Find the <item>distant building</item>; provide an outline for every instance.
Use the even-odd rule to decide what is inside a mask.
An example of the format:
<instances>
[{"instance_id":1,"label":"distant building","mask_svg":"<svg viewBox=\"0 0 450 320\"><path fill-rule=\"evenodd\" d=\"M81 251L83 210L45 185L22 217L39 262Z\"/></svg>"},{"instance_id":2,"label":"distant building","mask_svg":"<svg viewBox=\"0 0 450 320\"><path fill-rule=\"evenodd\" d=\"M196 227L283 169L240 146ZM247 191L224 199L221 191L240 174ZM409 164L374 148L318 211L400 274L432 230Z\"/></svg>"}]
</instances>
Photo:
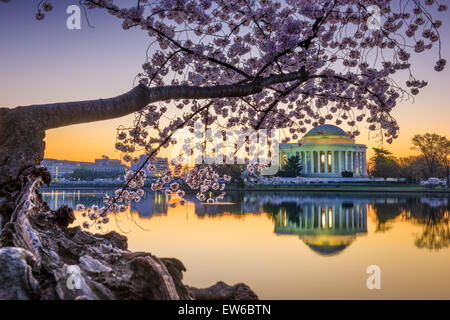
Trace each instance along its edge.
<instances>
[{"instance_id":1,"label":"distant building","mask_svg":"<svg viewBox=\"0 0 450 320\"><path fill-rule=\"evenodd\" d=\"M362 144L356 144L354 139L347 135L343 130L338 127L333 125L325 124L312 129L307 133L299 143L279 144L279 164L280 168L284 168L290 156L298 155L303 168L301 174L305 177L340 177L343 171L347 171L352 172L354 177L367 177L366 152L367 147Z\"/></svg>"},{"instance_id":2,"label":"distant building","mask_svg":"<svg viewBox=\"0 0 450 320\"><path fill-rule=\"evenodd\" d=\"M156 158L155 161L151 162L155 167L155 171L151 174L147 168L147 167L150 162L149 163L145 165L145 171L147 175L147 177L159 177L163 175L165 171L169 169L168 163L168 159L166 158ZM131 162L131 169L134 171L138 170L143 164L146 160L148 158L144 155L141 155L139 159L140 160L138 164L135 164Z\"/></svg>"},{"instance_id":3,"label":"distant building","mask_svg":"<svg viewBox=\"0 0 450 320\"><path fill-rule=\"evenodd\" d=\"M62 177L68 174L72 174L76 169L82 169L100 172L108 172L119 171L124 172L127 167L118 160L114 159L110 159L105 156L101 159L95 159L95 163L89 162L85 162L65 160L49 159L42 159L44 160L40 163L47 168L51 175L53 181L57 181Z\"/></svg>"},{"instance_id":4,"label":"distant building","mask_svg":"<svg viewBox=\"0 0 450 320\"><path fill-rule=\"evenodd\" d=\"M41 163L44 167L45 166L50 173L52 177L52 181L58 180L63 176L67 174L71 174L75 170L84 168L90 164L89 162L83 162L63 160L51 159L44 159Z\"/></svg>"},{"instance_id":5,"label":"distant building","mask_svg":"<svg viewBox=\"0 0 450 320\"><path fill-rule=\"evenodd\" d=\"M95 160L94 164L88 169L95 171L100 171L104 172L108 171L109 172L116 171L120 171L125 172L126 165L122 164L120 160L114 159L109 159L109 157L103 155L102 159L95 159Z\"/></svg>"}]
</instances>

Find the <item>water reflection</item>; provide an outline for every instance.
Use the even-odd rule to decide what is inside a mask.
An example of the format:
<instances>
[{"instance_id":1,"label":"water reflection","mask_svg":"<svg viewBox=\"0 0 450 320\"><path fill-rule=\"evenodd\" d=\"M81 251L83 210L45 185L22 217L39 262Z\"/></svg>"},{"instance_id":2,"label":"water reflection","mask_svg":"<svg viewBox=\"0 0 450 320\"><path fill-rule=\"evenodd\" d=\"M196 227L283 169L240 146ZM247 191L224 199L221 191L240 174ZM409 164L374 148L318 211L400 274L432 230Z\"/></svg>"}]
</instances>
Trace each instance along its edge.
<instances>
[{"instance_id":1,"label":"water reflection","mask_svg":"<svg viewBox=\"0 0 450 320\"><path fill-rule=\"evenodd\" d=\"M138 212L139 217L146 218L150 218L154 216L163 215L167 215L168 207L168 197L159 191L155 193L146 193L142 200L138 202L132 202L130 206L131 208L130 212Z\"/></svg>"},{"instance_id":2,"label":"water reflection","mask_svg":"<svg viewBox=\"0 0 450 320\"><path fill-rule=\"evenodd\" d=\"M106 225L104 232L114 230L126 233L130 250L150 252L161 257L178 257L188 269L183 275L186 284L198 287L207 287L220 280L229 283L246 282L264 299L450 299L450 277L446 271L450 268L449 195L380 194L266 192L228 193L221 205L204 205L191 196L184 206L171 207L165 194L148 192L141 202L131 205L128 211L118 217L119 222ZM65 203L73 207L79 202L86 205L101 204L103 194L108 190L46 190L43 197L53 209ZM382 269L382 290L367 290L367 266L375 264ZM281 267L283 272L273 272Z\"/></svg>"},{"instance_id":3,"label":"water reflection","mask_svg":"<svg viewBox=\"0 0 450 320\"><path fill-rule=\"evenodd\" d=\"M424 204L424 209L421 215L416 217L417 223L424 225L424 229L422 234L416 236L415 245L420 248L426 248L432 250L438 250L444 248L448 248L450 244L450 231L449 214L450 210L447 198L422 198L420 203Z\"/></svg>"},{"instance_id":4,"label":"water reflection","mask_svg":"<svg viewBox=\"0 0 450 320\"><path fill-rule=\"evenodd\" d=\"M376 232L383 232L389 230L395 222L407 221L422 226L422 232L415 234L415 246L419 248L423 248L431 250L438 250L450 247L450 233L449 214L450 210L448 197L427 197L411 197L403 199L385 199L385 201L378 201L373 203L373 207L377 218L377 227Z\"/></svg>"},{"instance_id":5,"label":"water reflection","mask_svg":"<svg viewBox=\"0 0 450 320\"><path fill-rule=\"evenodd\" d=\"M295 234L313 250L322 255L331 255L338 254L353 242L356 238L357 234L367 233L367 205L359 203L337 202L317 202L304 203L302 207L293 204L279 207L275 216L275 233L280 234Z\"/></svg>"},{"instance_id":6,"label":"water reflection","mask_svg":"<svg viewBox=\"0 0 450 320\"><path fill-rule=\"evenodd\" d=\"M360 236L367 234L368 211L374 212L375 233L383 233L389 231L395 223L409 222L422 227L422 232L414 234L413 239L415 247L431 250L439 250L450 246L449 196L422 196L404 195L392 196L380 195L318 194L282 193L235 193L227 193L223 202L215 205L208 205L199 201L192 195L187 197L188 202L193 204L195 215L199 218L212 218L226 215L236 218L249 214L269 216L273 221L274 233L278 235L297 235L307 246L320 255L335 255L341 253ZM52 210L65 203L74 208L79 202L85 205L102 205L102 197L107 192L111 193L111 190L85 189L87 190L47 190L42 194ZM143 219L167 215L169 208L169 197L159 192L147 192L140 202L131 204L129 210Z\"/></svg>"}]
</instances>

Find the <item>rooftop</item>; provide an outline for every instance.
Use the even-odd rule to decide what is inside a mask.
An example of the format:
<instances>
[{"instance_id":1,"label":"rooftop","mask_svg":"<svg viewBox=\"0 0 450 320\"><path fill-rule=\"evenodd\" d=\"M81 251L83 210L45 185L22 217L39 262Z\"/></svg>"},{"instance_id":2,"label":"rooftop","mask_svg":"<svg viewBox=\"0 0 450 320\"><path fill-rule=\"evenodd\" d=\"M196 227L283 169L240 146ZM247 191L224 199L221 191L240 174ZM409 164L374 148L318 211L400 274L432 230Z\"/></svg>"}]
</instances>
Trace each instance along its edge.
<instances>
[{"instance_id":1,"label":"rooftop","mask_svg":"<svg viewBox=\"0 0 450 320\"><path fill-rule=\"evenodd\" d=\"M340 128L334 125L326 124L318 126L312 129L307 133L306 133L304 137L321 136L347 136L346 132Z\"/></svg>"}]
</instances>

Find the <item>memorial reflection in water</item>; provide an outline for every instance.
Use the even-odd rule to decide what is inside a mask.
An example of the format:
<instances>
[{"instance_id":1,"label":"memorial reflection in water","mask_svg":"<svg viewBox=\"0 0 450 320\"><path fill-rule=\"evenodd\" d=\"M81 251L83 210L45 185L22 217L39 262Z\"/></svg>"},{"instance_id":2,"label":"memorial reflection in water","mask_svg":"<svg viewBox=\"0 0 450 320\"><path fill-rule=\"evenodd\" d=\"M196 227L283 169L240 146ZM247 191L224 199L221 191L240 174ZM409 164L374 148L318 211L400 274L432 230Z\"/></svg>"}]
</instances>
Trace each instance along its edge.
<instances>
[{"instance_id":1,"label":"memorial reflection in water","mask_svg":"<svg viewBox=\"0 0 450 320\"><path fill-rule=\"evenodd\" d=\"M331 255L339 253L352 243L358 235L367 234L367 207L369 202L360 198L327 196L315 196L267 195L260 194L256 195L245 195L236 199L229 195L228 202L221 205L209 206L195 201L195 212L198 217L221 215L226 214L243 215L247 213L256 214L268 214L272 216L274 221L274 232L279 235L297 235L313 250L322 255Z\"/></svg>"},{"instance_id":2,"label":"memorial reflection in water","mask_svg":"<svg viewBox=\"0 0 450 320\"><path fill-rule=\"evenodd\" d=\"M279 207L275 220L275 233L282 235L286 234L297 235L313 250L322 255L331 255L339 253L352 243L356 238L358 234L363 234L367 233L367 205L363 202L316 202L310 201L294 207L284 206Z\"/></svg>"},{"instance_id":3,"label":"memorial reflection in water","mask_svg":"<svg viewBox=\"0 0 450 320\"><path fill-rule=\"evenodd\" d=\"M367 195L323 193L299 193L249 192L245 193L229 192L220 204L208 205L197 200L194 194L187 196L188 204L181 210L170 207L170 198L161 192L147 192L140 202L131 204L128 212L139 217L141 224L150 223L151 218L175 215L180 212L192 214L198 219L212 219L226 215L226 220L241 219L248 215L261 217L260 222L270 218L273 232L278 236L291 235L297 236L311 249L318 254L331 256L344 251L359 236L367 234L367 215L373 218L374 234L389 231L396 222L409 222L422 227L424 229L413 236L413 242L416 247L437 250L450 247L449 196L430 195L418 197L411 195L389 195L377 194ZM95 189L75 190L44 190L43 198L53 210L65 203L73 208L79 203L86 205L104 205L102 199L104 194L113 190L99 190ZM218 221L213 227L220 230L222 223Z\"/></svg>"},{"instance_id":4,"label":"memorial reflection in water","mask_svg":"<svg viewBox=\"0 0 450 320\"><path fill-rule=\"evenodd\" d=\"M186 284L196 287L207 287L220 279L230 283L246 282L263 299L357 299L374 298L374 290L366 290L367 266L374 264L385 270L382 290L378 290L376 298L397 299L448 299L450 295L450 277L446 271L450 268L450 194L353 193L347 192L298 192L282 191L248 192L228 192L222 203L211 205L201 203L191 194L184 206L171 207L170 199L160 192L147 192L140 202L131 204L127 211L117 215L103 232L114 231L124 234L128 239L129 251L144 252L180 259L188 270L183 275ZM44 190L42 195L52 209L65 204L74 207L77 203L102 205L102 196L115 190ZM77 226L82 221L80 213L75 211Z\"/></svg>"}]
</instances>

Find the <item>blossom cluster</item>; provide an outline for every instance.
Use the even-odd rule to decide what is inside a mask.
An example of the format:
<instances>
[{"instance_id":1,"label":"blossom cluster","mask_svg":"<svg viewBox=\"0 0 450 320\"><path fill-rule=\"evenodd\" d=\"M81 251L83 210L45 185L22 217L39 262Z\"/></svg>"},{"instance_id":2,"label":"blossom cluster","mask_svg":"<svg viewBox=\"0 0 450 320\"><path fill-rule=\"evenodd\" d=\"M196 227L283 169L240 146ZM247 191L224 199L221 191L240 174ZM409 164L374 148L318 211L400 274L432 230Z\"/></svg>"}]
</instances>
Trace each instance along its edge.
<instances>
[{"instance_id":1,"label":"blossom cluster","mask_svg":"<svg viewBox=\"0 0 450 320\"><path fill-rule=\"evenodd\" d=\"M142 188L144 187L146 176L146 172L142 170L135 171L129 170L124 174L124 179L126 183L125 187L120 189L115 190L113 197L106 193L103 198L104 205L100 208L96 204L86 208L83 204L77 204L76 209L82 213L82 217L87 218L87 220L81 224L84 228L88 228L94 225L99 229L101 229L101 225L109 222L110 220L108 215L111 213L123 212L127 211L128 205L132 202L139 202L145 194L145 192Z\"/></svg>"},{"instance_id":2,"label":"blossom cluster","mask_svg":"<svg viewBox=\"0 0 450 320\"><path fill-rule=\"evenodd\" d=\"M420 181L420 184L426 186L431 186L429 187L436 186L446 186L447 184L447 180L446 178L442 179L434 177L431 177L426 180L424 180Z\"/></svg>"},{"instance_id":3,"label":"blossom cluster","mask_svg":"<svg viewBox=\"0 0 450 320\"><path fill-rule=\"evenodd\" d=\"M93 205L89 207L86 207L82 204L77 204L76 210L81 212L82 217L87 220L82 223L83 228L88 228L94 225L97 229L101 229L102 224L107 224L110 220L108 216L109 210L106 206L101 207L101 208L97 205Z\"/></svg>"},{"instance_id":4,"label":"blossom cluster","mask_svg":"<svg viewBox=\"0 0 450 320\"><path fill-rule=\"evenodd\" d=\"M414 78L411 65L411 53L420 54L440 45L438 29L442 26L442 21L432 17L431 12L438 14L447 10L447 6L436 1L422 0L401 7L393 0L368 0L363 2L352 0L339 1L279 0L249 1L195 0L175 0L141 1L138 7L122 8L113 0L86 1L89 8L102 8L123 21L123 28L140 27L155 39L152 56L143 64L143 73L139 74L141 82L150 86L175 85L195 85L200 86L251 82L258 78L295 72L304 67L309 76L295 88L286 92L292 83L277 83L245 99L234 98L214 99L208 115L203 121L212 123L222 120L227 127L289 128L290 136L286 139L295 139L307 130L307 126L317 126L333 120L337 125L345 124L351 127L350 135L356 136L360 133L356 123L365 121L369 130L383 130L388 143L398 136L399 127L390 112L406 94L417 95L427 82ZM369 29L368 22L371 17L369 6L379 6L382 24L378 30ZM409 92L394 83L390 78L401 70L409 73ZM198 102L184 101L176 106L191 113L198 109ZM164 112L154 110L145 122L152 127ZM439 56L434 70L442 72L447 61ZM160 136L168 135L171 130L164 130Z\"/></svg>"},{"instance_id":5,"label":"blossom cluster","mask_svg":"<svg viewBox=\"0 0 450 320\"><path fill-rule=\"evenodd\" d=\"M427 82L414 78L411 61L412 54L422 54L434 48L439 56L434 69L442 72L447 62L441 57L439 29L444 23L436 17L449 9L447 5L435 0L417 0L403 5L396 0L316 0L265 0L261 1L245 0L234 1L212 0L169 0L139 1L136 6L127 7L115 0L87 0L83 2L89 9L100 8L121 20L124 30L135 27L145 30L153 41L139 77L140 83L150 86L179 85L212 86L218 85L251 83L263 78L305 70L307 77L275 83L244 99L233 97L214 99L207 116L201 118L206 123L218 122L227 127L289 128L289 139L295 139L310 127L333 121L338 125L345 124L351 128L350 135L355 136L360 134L356 123L365 122L369 130L381 130L389 143L398 136L399 126L390 113L400 100L411 95L417 95ZM150 106L144 117L139 115L141 127L132 137L117 142L117 148L127 153L135 152L133 143L145 149L145 127L157 126L162 115L168 114L167 107ZM198 102L187 100L175 105L189 114L196 113ZM408 72L407 89L396 84L392 77L398 72ZM373 17L371 7L377 7L381 24L377 30L368 26ZM37 19L43 19L43 11L49 11L53 8L48 0L39 3ZM173 131L159 129L162 140Z\"/></svg>"}]
</instances>

